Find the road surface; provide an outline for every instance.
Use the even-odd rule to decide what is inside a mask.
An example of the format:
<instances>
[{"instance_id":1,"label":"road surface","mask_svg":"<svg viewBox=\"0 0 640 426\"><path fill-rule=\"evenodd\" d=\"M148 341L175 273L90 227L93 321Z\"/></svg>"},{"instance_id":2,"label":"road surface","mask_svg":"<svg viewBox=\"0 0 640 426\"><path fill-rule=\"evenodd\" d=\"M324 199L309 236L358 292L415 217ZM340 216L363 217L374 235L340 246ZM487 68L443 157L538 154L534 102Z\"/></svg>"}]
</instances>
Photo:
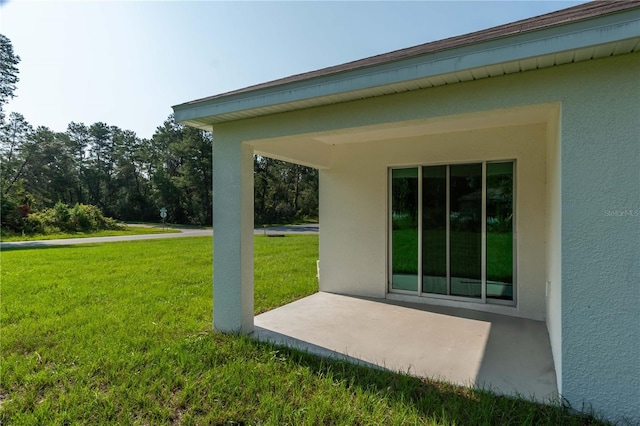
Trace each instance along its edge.
<instances>
[{"instance_id":1,"label":"road surface","mask_svg":"<svg viewBox=\"0 0 640 426\"><path fill-rule=\"evenodd\" d=\"M81 244L141 240L190 237L201 236L211 236L213 233L213 229L172 228L170 229L181 231L178 233L153 234L101 237L77 238L65 239L10 242L0 242L0 249L22 247L42 247ZM254 229L254 234L273 236L289 234L319 234L319 224L306 224L304 225L291 225L275 227L259 228Z\"/></svg>"}]
</instances>

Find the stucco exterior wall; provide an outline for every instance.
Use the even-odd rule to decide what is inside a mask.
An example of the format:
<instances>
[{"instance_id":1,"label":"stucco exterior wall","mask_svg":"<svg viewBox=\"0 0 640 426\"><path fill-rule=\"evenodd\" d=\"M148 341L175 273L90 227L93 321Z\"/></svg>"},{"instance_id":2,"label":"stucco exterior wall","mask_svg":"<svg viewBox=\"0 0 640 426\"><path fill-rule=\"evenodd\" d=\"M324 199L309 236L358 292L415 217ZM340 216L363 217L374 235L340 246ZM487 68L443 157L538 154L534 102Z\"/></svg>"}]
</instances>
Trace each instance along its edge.
<instances>
[{"instance_id":1,"label":"stucco exterior wall","mask_svg":"<svg viewBox=\"0 0 640 426\"><path fill-rule=\"evenodd\" d=\"M562 298L562 281L561 277L562 265L562 240L561 224L562 212L561 183L560 179L561 169L560 139L561 131L560 127L561 111L557 112L555 119L549 121L547 128L547 162L546 167L547 171L546 182L547 197L546 208L546 267L547 271L546 284L546 323L549 335L556 372L558 393L562 395L562 308L561 304Z\"/></svg>"},{"instance_id":2,"label":"stucco exterior wall","mask_svg":"<svg viewBox=\"0 0 640 426\"><path fill-rule=\"evenodd\" d=\"M505 160L516 159L517 265L517 306L512 307L424 298L418 299L427 302L476 309L541 320L545 320L545 203L546 126L542 124L525 126L509 127L421 136L392 140L338 145L334 147L334 160L332 168L322 171L320 185L322 189L320 201L322 228L320 290L346 294L385 297L387 290L387 263L388 167L395 166Z\"/></svg>"},{"instance_id":3,"label":"stucco exterior wall","mask_svg":"<svg viewBox=\"0 0 640 426\"><path fill-rule=\"evenodd\" d=\"M596 409L617 417L625 416L640 423L640 78L640 54L634 54L585 64L575 68L575 72L560 74L557 85L565 86L562 112L561 171L562 217L562 394L575 405L583 398Z\"/></svg>"},{"instance_id":4,"label":"stucco exterior wall","mask_svg":"<svg viewBox=\"0 0 640 426\"><path fill-rule=\"evenodd\" d=\"M438 153L421 151L426 146L441 147L443 161L463 160L475 137L503 131L508 140L514 137L505 130L467 130L462 140L468 146L456 146L460 139L451 139L451 133L428 137L432 144L398 140L390 150L390 140L344 146L330 143L330 137L362 129L381 131L395 123L411 120L444 120L449 116L548 103L561 104L558 146L551 145L550 159L543 163L552 171L542 177L555 191L539 191L545 223L538 238L546 238L546 253L534 250L531 260L540 260L542 291L531 295L530 314L540 315L540 305L546 314L562 395L578 410L585 404L614 420L623 417L640 422L640 357L640 247L640 189L640 53L629 54L522 73L256 118L220 125L236 139L250 143L258 151L268 155L270 149L280 157L296 161L296 156L278 148L278 142L292 144L313 141L321 169L321 229L320 246L323 289L348 293L366 289L363 295L383 296L386 279L386 217L386 167L391 164L427 162ZM375 231L371 234L362 233L360 223L349 227L347 213L368 218L366 228ZM483 159L487 152L477 152L472 160ZM314 158L306 157L304 164L314 165ZM539 129L540 140L545 141L545 130ZM528 211L526 206L519 206L520 213ZM547 304L539 299L547 293ZM537 283L537 271L530 278Z\"/></svg>"},{"instance_id":5,"label":"stucco exterior wall","mask_svg":"<svg viewBox=\"0 0 640 426\"><path fill-rule=\"evenodd\" d=\"M344 149L336 148L335 157L343 157L336 161L334 168L319 171L320 187L320 205L322 228L320 247L320 290L325 291L353 295L381 298L385 298L386 268L386 172L376 161L366 162L356 149Z\"/></svg>"},{"instance_id":6,"label":"stucco exterior wall","mask_svg":"<svg viewBox=\"0 0 640 426\"><path fill-rule=\"evenodd\" d=\"M214 141L213 176L214 185L213 194L215 240L214 245L226 249L215 251L214 262L214 326L217 330L225 332L253 332L254 299L253 250L253 148L234 139L232 135L227 135L221 129L218 133L218 139Z\"/></svg>"}]
</instances>

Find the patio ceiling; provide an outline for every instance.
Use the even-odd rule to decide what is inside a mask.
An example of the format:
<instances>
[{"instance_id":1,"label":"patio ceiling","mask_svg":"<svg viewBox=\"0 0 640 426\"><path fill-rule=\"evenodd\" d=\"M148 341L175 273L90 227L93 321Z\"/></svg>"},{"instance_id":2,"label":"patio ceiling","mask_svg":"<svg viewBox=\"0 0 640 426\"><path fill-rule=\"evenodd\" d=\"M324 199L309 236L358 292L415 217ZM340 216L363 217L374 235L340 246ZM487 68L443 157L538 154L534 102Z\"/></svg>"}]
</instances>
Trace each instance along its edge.
<instances>
[{"instance_id":1,"label":"patio ceiling","mask_svg":"<svg viewBox=\"0 0 640 426\"><path fill-rule=\"evenodd\" d=\"M255 154L319 169L332 168L333 148L337 145L406 139L429 135L504 127L524 126L541 123L556 123L560 109L559 103L543 103L538 104L452 115L412 120L397 121L324 132L249 140L245 141L252 146Z\"/></svg>"}]
</instances>

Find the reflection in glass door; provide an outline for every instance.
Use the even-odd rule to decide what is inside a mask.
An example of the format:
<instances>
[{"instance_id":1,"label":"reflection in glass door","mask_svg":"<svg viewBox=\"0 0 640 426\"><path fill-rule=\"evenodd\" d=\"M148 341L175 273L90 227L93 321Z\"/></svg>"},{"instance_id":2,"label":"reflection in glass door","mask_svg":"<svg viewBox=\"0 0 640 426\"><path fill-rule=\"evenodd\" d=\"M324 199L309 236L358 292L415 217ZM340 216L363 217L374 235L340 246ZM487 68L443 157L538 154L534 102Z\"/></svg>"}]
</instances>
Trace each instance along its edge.
<instances>
[{"instance_id":1,"label":"reflection in glass door","mask_svg":"<svg viewBox=\"0 0 640 426\"><path fill-rule=\"evenodd\" d=\"M439 166L423 167L423 197L422 220L422 257L423 269L422 292L438 294L448 294L447 267L447 166Z\"/></svg>"},{"instance_id":2,"label":"reflection in glass door","mask_svg":"<svg viewBox=\"0 0 640 426\"><path fill-rule=\"evenodd\" d=\"M513 300L513 252L514 248L513 227L513 162L504 162L502 163L488 163L486 168L486 262L487 298L506 300Z\"/></svg>"},{"instance_id":3,"label":"reflection in glass door","mask_svg":"<svg viewBox=\"0 0 640 426\"><path fill-rule=\"evenodd\" d=\"M418 253L417 249L418 241L418 169L414 168L392 169L391 185L392 189L391 205L392 261L392 289L402 290L417 291L418 277Z\"/></svg>"},{"instance_id":4,"label":"reflection in glass door","mask_svg":"<svg viewBox=\"0 0 640 426\"><path fill-rule=\"evenodd\" d=\"M482 294L482 267L481 254L482 236L481 232L482 224L482 164L450 165L449 216L450 220L449 229L450 282L450 295L480 298Z\"/></svg>"},{"instance_id":5,"label":"reflection in glass door","mask_svg":"<svg viewBox=\"0 0 640 426\"><path fill-rule=\"evenodd\" d=\"M448 297L510 303L514 302L514 161L430 166L391 169L390 264L390 290L430 294L435 297Z\"/></svg>"}]
</instances>

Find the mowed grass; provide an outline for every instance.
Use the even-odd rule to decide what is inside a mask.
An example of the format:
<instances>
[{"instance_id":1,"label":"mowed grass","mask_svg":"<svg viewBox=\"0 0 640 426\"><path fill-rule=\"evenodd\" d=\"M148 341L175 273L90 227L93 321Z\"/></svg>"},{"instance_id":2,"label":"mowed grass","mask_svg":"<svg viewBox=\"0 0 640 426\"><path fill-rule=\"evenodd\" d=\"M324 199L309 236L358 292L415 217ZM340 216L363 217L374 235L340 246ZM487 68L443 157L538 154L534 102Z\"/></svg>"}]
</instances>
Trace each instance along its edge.
<instances>
[{"instance_id":1,"label":"mowed grass","mask_svg":"<svg viewBox=\"0 0 640 426\"><path fill-rule=\"evenodd\" d=\"M8 232L2 229L1 241L6 242L31 241L43 240L64 239L115 236L140 235L149 234L176 233L181 231L173 230L168 228L164 229L160 227L127 226L122 229L94 231L88 232L60 232L49 234L39 234L25 235Z\"/></svg>"},{"instance_id":2,"label":"mowed grass","mask_svg":"<svg viewBox=\"0 0 640 426\"><path fill-rule=\"evenodd\" d=\"M1 329L0 423L9 425L60 424L204 424L222 425L263 424L549 424L597 424L597 420L570 415L565 408L541 405L393 373L325 359L255 341L245 336L224 335L211 331L212 306L211 267L212 238L205 237L185 238L2 251L1 256ZM280 238L255 237L255 312L261 312L316 291L317 235Z\"/></svg>"}]
</instances>

